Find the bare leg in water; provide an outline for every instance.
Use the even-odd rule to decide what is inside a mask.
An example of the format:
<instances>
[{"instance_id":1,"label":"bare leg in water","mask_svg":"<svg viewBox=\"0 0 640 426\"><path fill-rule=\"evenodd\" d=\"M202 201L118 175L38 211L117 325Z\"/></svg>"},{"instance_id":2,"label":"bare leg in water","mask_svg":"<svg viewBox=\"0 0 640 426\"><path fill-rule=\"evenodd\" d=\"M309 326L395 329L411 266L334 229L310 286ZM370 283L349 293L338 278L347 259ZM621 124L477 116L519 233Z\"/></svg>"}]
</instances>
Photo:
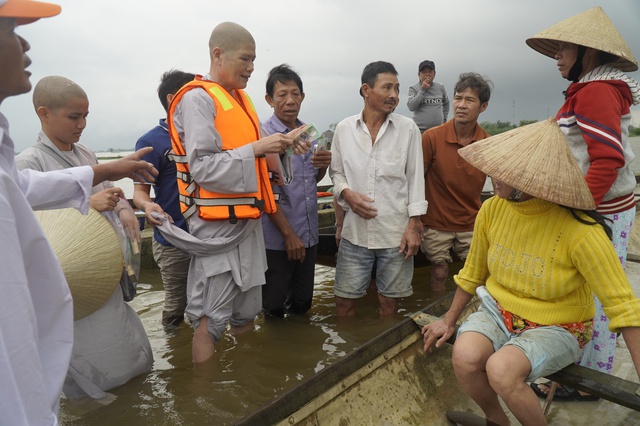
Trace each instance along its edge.
<instances>
[{"instance_id":1,"label":"bare leg in water","mask_svg":"<svg viewBox=\"0 0 640 426\"><path fill-rule=\"evenodd\" d=\"M215 351L215 346L214 341L208 330L208 317L203 317L195 330L192 345L192 359L194 363L199 363L204 362L211 358Z\"/></svg>"},{"instance_id":2,"label":"bare leg in water","mask_svg":"<svg viewBox=\"0 0 640 426\"><path fill-rule=\"evenodd\" d=\"M442 264L438 264L432 265L431 269L431 273L430 286L432 292L441 292L445 290L445 284L448 277L448 266L447 262Z\"/></svg>"},{"instance_id":3,"label":"bare leg in water","mask_svg":"<svg viewBox=\"0 0 640 426\"><path fill-rule=\"evenodd\" d=\"M378 299L380 303L380 315L384 317L385 316L390 316L395 314L397 310L397 299L384 296L378 293Z\"/></svg>"}]
</instances>

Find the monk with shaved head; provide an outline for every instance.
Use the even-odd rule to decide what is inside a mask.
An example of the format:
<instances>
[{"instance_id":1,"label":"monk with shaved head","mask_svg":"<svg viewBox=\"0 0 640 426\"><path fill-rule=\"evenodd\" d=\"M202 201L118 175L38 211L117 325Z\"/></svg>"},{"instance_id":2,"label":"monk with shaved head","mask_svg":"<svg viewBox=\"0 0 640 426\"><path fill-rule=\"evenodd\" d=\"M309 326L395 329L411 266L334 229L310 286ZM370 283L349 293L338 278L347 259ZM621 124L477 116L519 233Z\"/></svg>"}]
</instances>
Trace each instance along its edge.
<instances>
[{"instance_id":1,"label":"monk with shaved head","mask_svg":"<svg viewBox=\"0 0 640 426\"><path fill-rule=\"evenodd\" d=\"M105 392L125 383L132 378L151 370L153 358L149 340L141 322L133 308L126 304L122 289L134 289L135 275L131 279L128 273L122 273L121 286L116 287L107 301L95 311L73 321L74 341L70 365L62 392L70 399L88 396L97 400L109 400L110 396ZM28 169L43 171L61 170L80 166L90 166L98 164L95 153L79 141L86 124L89 111L89 103L86 93L78 84L62 76L49 76L42 79L36 84L33 94L34 108L41 122L41 130L36 143L16 156L16 164L19 170ZM114 186L112 182L106 181L94 186L91 190L90 206L101 213L112 224L124 247L135 245L139 247L140 235L139 224L122 190ZM127 263L131 263L131 255L126 249L123 253ZM130 293L124 293L127 301L132 299L135 289ZM74 300L82 301L82 295L71 293Z\"/></svg>"},{"instance_id":2,"label":"monk with shaved head","mask_svg":"<svg viewBox=\"0 0 640 426\"><path fill-rule=\"evenodd\" d=\"M44 171L88 164L97 164L97 158L91 149L82 144L77 144L86 126L89 112L89 101L86 93L79 85L67 78L60 76L49 76L41 79L34 88L33 97L34 108L41 123L41 130L35 145L21 152L16 158L17 169L29 169ZM122 190L110 184L109 188L93 193L90 206L101 212L114 210L119 202L125 198Z\"/></svg>"},{"instance_id":3,"label":"monk with shaved head","mask_svg":"<svg viewBox=\"0 0 640 426\"><path fill-rule=\"evenodd\" d=\"M228 51L236 50L245 43L251 43L255 52L255 42L253 36L242 26L232 22L225 22L215 27L211 34L209 41L209 49L211 55L215 48Z\"/></svg>"},{"instance_id":4,"label":"monk with shaved head","mask_svg":"<svg viewBox=\"0 0 640 426\"><path fill-rule=\"evenodd\" d=\"M62 76L49 76L41 79L35 86L33 96L33 102L35 110L40 116L39 109L44 108L51 110L55 110L65 106L70 99L86 100L88 105L88 98L84 90L74 82Z\"/></svg>"},{"instance_id":5,"label":"monk with shaved head","mask_svg":"<svg viewBox=\"0 0 640 426\"><path fill-rule=\"evenodd\" d=\"M185 312L195 331L192 346L193 362L200 363L212 357L217 343L228 325L231 332L236 334L253 328L253 320L262 308L261 287L265 282L266 258L260 218L262 213L273 214L276 208L264 154L283 154L293 143L290 137L277 133L263 138L260 132L261 125L252 102L244 90L254 70L256 43L248 30L236 23L224 22L214 28L209 39L210 68L208 73L187 84L176 94L171 103L167 122L175 155L182 214L188 219L190 235L165 221L159 228L164 237L173 245L193 255L188 275L187 307ZM308 146L295 146L294 153L302 153L308 151Z\"/></svg>"}]
</instances>

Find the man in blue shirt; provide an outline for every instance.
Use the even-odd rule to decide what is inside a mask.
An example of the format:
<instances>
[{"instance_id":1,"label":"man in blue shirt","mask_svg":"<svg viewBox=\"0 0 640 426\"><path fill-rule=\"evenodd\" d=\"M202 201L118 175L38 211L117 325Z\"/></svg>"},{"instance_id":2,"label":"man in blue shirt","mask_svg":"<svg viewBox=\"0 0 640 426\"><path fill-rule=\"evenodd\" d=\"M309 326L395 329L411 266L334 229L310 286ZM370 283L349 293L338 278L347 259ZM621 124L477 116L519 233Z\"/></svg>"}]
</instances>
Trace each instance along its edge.
<instances>
[{"instance_id":1,"label":"man in blue shirt","mask_svg":"<svg viewBox=\"0 0 640 426\"><path fill-rule=\"evenodd\" d=\"M267 315L282 317L288 312L302 314L311 308L313 293L315 260L318 241L317 184L324 176L331 161L331 151L313 149L305 154L292 156L293 179L289 185L274 185L274 193L279 193L280 197L277 212L272 215L263 214L262 219L268 266L266 274L266 284L262 287L263 309ZM288 66L284 64L275 67L270 71L266 85L266 101L274 110L274 114L263 124L263 128L268 134L281 133L285 134L305 124L297 118L304 96L303 85L300 76Z\"/></svg>"},{"instance_id":2,"label":"man in blue shirt","mask_svg":"<svg viewBox=\"0 0 640 426\"><path fill-rule=\"evenodd\" d=\"M153 212L170 216L176 226L188 231L186 221L180 210L176 180L176 168L175 163L167 154L171 151L172 147L165 118L161 118L158 125L139 138L136 144L136 150L149 145L155 149L143 159L153 164L159 172L154 187L155 201L151 199L150 193L151 185L145 184L136 184L134 190L133 201L137 208L145 212L146 220L153 225L161 225L159 221L151 216ZM154 227L154 239L152 243L154 258L160 269L165 292L165 298L162 319L163 326L177 326L183 321L187 300L186 292L190 255L171 245ZM185 84L195 78L194 74L187 73L176 70L172 70L163 74L158 90L158 95L166 112L175 93Z\"/></svg>"}]
</instances>

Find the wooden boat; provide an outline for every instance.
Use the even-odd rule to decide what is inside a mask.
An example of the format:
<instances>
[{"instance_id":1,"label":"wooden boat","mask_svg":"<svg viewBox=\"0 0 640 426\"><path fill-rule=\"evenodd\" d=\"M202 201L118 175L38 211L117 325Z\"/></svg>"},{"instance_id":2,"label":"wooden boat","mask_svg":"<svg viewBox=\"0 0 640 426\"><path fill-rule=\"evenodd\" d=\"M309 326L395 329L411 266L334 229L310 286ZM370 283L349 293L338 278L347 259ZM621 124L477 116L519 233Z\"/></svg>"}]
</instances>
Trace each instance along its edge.
<instances>
[{"instance_id":1,"label":"wooden boat","mask_svg":"<svg viewBox=\"0 0 640 426\"><path fill-rule=\"evenodd\" d=\"M475 405L457 385L451 366L451 347L443 348L429 355L423 354L420 331L412 319L407 318L334 364L310 377L253 413L237 421L236 425L284 425L411 424L448 425L444 412L451 409L470 410ZM438 316L443 314L451 304L453 293L424 308L424 312Z\"/></svg>"},{"instance_id":2,"label":"wooden boat","mask_svg":"<svg viewBox=\"0 0 640 426\"><path fill-rule=\"evenodd\" d=\"M236 425L312 425L316 426L331 425L451 425L445 414L448 410L482 414L476 404L462 391L454 375L451 363L452 345L445 345L428 355L423 352L420 330L410 317L356 349L336 363L310 377L257 410L234 423ZM640 424L640 397L635 370L626 347L620 347L617 351L612 377L574 364L551 376L555 380L604 398L596 402L553 403L547 415L548 424L565 425L587 425L596 418L605 419L608 425ZM453 298L453 292L425 308L423 312L440 317L449 307ZM637 291L640 287L640 265L634 262L628 274ZM472 302L465 316L476 309L477 302ZM519 424L511 415L511 424Z\"/></svg>"}]
</instances>

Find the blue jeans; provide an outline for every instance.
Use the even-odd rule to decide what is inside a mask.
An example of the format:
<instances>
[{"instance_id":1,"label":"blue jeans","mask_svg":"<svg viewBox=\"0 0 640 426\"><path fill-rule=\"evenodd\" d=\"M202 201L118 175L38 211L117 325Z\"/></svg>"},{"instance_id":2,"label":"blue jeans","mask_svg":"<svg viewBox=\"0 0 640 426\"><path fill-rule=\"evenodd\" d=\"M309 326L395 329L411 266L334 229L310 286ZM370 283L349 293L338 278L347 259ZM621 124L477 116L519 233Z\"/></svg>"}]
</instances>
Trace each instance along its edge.
<instances>
[{"instance_id":1,"label":"blue jeans","mask_svg":"<svg viewBox=\"0 0 640 426\"><path fill-rule=\"evenodd\" d=\"M480 309L474 313L459 327L458 335L465 332L475 332L483 335L491 341L495 352L506 345L511 345L520 349L531 363L531 372L525 381L532 381L556 372L576 361L580 353L580 348L577 339L565 329L555 326L544 326L528 330L518 334L512 333L507 329L502 316L493 297L487 292L485 287L481 286L475 291L482 302Z\"/></svg>"},{"instance_id":2,"label":"blue jeans","mask_svg":"<svg viewBox=\"0 0 640 426\"><path fill-rule=\"evenodd\" d=\"M376 265L376 282L379 294L389 298L400 298L410 296L413 292L411 283L413 276L413 257L404 261L404 254L399 251L399 247L384 249L370 249L354 245L343 237L339 246L335 277L334 294L339 297L350 299L355 299L364 296L370 283L373 266Z\"/></svg>"}]
</instances>

